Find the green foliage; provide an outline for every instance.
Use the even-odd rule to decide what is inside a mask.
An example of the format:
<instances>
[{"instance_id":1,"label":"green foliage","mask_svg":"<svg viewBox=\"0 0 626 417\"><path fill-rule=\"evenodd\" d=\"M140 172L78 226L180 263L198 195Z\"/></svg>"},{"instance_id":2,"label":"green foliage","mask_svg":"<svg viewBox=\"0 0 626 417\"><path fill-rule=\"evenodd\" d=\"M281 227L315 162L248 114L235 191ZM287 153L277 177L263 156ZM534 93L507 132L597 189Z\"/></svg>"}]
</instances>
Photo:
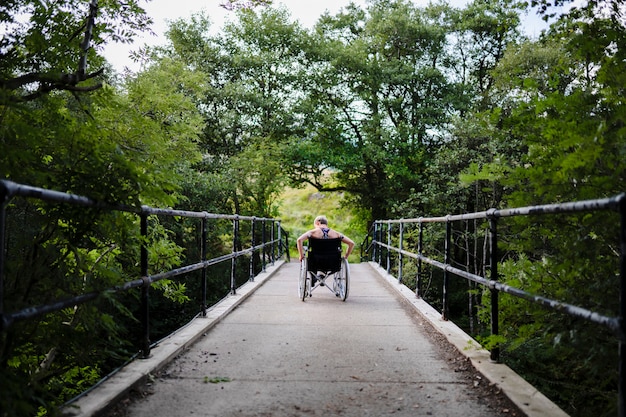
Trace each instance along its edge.
<instances>
[{"instance_id":1,"label":"green foliage","mask_svg":"<svg viewBox=\"0 0 626 417\"><path fill-rule=\"evenodd\" d=\"M291 258L297 258L296 239L303 233L313 228L313 222L316 216L325 215L329 220L329 226L351 238L358 245L365 234L364 224L356 206L347 203L343 195L339 193L321 193L311 186L307 186L298 189L286 188L280 197L279 210L279 217L281 221L281 226L289 232ZM350 262L358 262L358 248L355 248L354 254L350 257Z\"/></svg>"},{"instance_id":2,"label":"green foliage","mask_svg":"<svg viewBox=\"0 0 626 417\"><path fill-rule=\"evenodd\" d=\"M623 104L625 31L617 8L606 7L599 15L596 1L574 6L538 40L525 40L520 36L518 12L525 4L503 0L471 2L460 10L441 3L421 8L408 1L370 1L365 9L352 4L336 15L325 14L312 31L305 31L281 8L253 9L266 1L232 1L237 17L217 34L210 34L208 18L202 14L170 24L167 46L149 49L141 73L127 77L119 87L107 83L97 48L107 40L128 41L151 23L137 2L100 2L97 15L85 2L10 2L0 5L0 23L6 35L0 42L0 176L18 182L80 194L106 202L281 217L292 238L309 229L316 214L327 214L333 226L358 242L372 219L446 214L610 196L624 191L626 147ZM198 224L178 219L150 218L151 236L143 242L135 216L13 200L8 212L5 308L10 311L87 291L104 289L138 276L139 245L148 243L151 273L157 273L198 259ZM72 396L129 355L128 334L135 334L136 294L106 294L92 306L65 310L34 324L21 325L0 338L0 408L10 415L32 415ZM612 315L618 310L613 294L617 285L615 215L590 215L515 219L500 225L501 281L525 290ZM574 415L611 411L615 357L614 340L603 331L505 295L501 299L501 336L482 339L487 346L502 346L504 359ZM179 280L162 280L150 301L154 314L154 336L161 337L198 311L198 273ZM484 224L468 222L453 235L453 257L469 271L484 271ZM451 300L454 315L479 303L484 326L491 296L454 279ZM230 252L231 225L218 222L210 226L209 254ZM230 289L230 266L220 266L209 284L211 297L220 298ZM427 256L442 260L442 228L428 227L424 234ZM438 306L441 274L428 268L422 278L426 297ZM552 6L537 0L541 13L552 14ZM416 245L415 230L406 232L409 244ZM247 280L247 271L235 273L237 283ZM415 276L415 265L406 265L406 274Z\"/></svg>"},{"instance_id":3,"label":"green foliage","mask_svg":"<svg viewBox=\"0 0 626 417\"><path fill-rule=\"evenodd\" d=\"M299 171L291 173L293 182L308 181L321 191L337 189L349 191L357 204L369 210L373 218L384 218L394 204L406 198L410 190L424 187L421 176L433 147L439 141L426 132L441 130L453 110L450 105L456 93L455 83L445 78L445 30L439 23L439 16L427 13L406 2L373 2L366 12L354 6L336 17L325 16L317 25L315 36L306 51L312 69L305 107L311 109L305 120L310 132L308 136L292 141L293 162ZM326 168L334 168L333 175L327 178L322 174Z\"/></svg>"},{"instance_id":4,"label":"green foliage","mask_svg":"<svg viewBox=\"0 0 626 417\"><path fill-rule=\"evenodd\" d=\"M554 311L525 300L503 294L499 296L500 334L497 338L486 336L480 339L486 346L501 346L503 360L545 394L575 415L587 415L594 410L609 414L616 407L615 398L617 355L616 338L609 330L597 325L567 316L564 312ZM512 244L506 241L502 243L507 255L504 262L499 265L500 282L521 289L531 294L583 307L607 316L617 316L619 299L614 295L619 281L614 249L617 241L613 227L618 218L601 213L596 216L570 217L566 223L556 220L546 220L535 225L522 221L506 230L516 237ZM482 307L478 315L484 323L490 323L490 291L482 294ZM538 240L537 233L544 237Z\"/></svg>"},{"instance_id":5,"label":"green foliage","mask_svg":"<svg viewBox=\"0 0 626 417\"><path fill-rule=\"evenodd\" d=\"M17 1L4 1L0 6L0 29L3 35L0 45L1 54L0 67L0 105L20 106L25 102L36 100L55 91L71 91L77 93L92 91L101 87L101 83L95 80L102 75L103 58L96 54L97 49L107 41L128 42L138 33L146 30L152 22L135 0L127 1L123 6L113 1L91 2L58 1L51 5L33 0Z\"/></svg>"},{"instance_id":6,"label":"green foliage","mask_svg":"<svg viewBox=\"0 0 626 417\"><path fill-rule=\"evenodd\" d=\"M201 14L192 17L190 22L179 21L173 22L168 33L172 48L157 48L154 52L157 61L171 59L194 68L195 73L202 76L206 87L203 95L193 99L197 107L203 111L205 127L200 143L204 159L196 166L215 186L227 211L268 217L275 213L275 201L284 183L284 165L281 161L282 148L296 127L292 108L295 102L292 96L299 82L292 69L300 52L299 42L301 30L297 25L289 22L285 11L267 8L257 14L251 10L243 10L238 13L239 21L228 25L219 35L207 35L209 24L207 18Z\"/></svg>"},{"instance_id":7,"label":"green foliage","mask_svg":"<svg viewBox=\"0 0 626 417\"><path fill-rule=\"evenodd\" d=\"M165 207L176 204L184 175L201 156L195 142L204 122L190 99L203 89L201 80L181 66L166 62L152 67L136 78L127 80L125 91L119 91L108 85L88 94L79 94L87 89L76 89L70 94L66 85L49 91L43 82L33 87L38 93L30 97L28 89L10 89L12 71L66 71L80 52L61 53L64 47L73 48L73 43L61 46L69 31L77 31L71 18L73 2L66 11L58 3L43 14L33 13L33 26L25 25L3 40L33 39L25 44L32 61L19 61L25 56L9 54L10 59L3 60L2 77L5 99L1 102L0 131L0 175L13 181L87 196L95 200L139 207L142 203ZM140 243L138 219L133 215L14 199L7 208L7 258L3 292L5 311L11 312L92 291L102 291L139 276L138 265ZM0 409L12 416L33 415L40 413L54 414L56 407L93 384L133 354L128 331L136 322L132 311L113 294L107 293L101 299L24 324L16 324L0 338L0 376L2 387ZM180 247L170 239L165 230L155 228L148 247L152 267L158 270L178 265L183 261ZM158 286L164 295L179 302L188 300L185 283L161 281ZM51 26L41 33L47 37L45 50L32 38L43 24ZM122 11L115 5L102 6L129 16L139 12L134 4ZM18 45L5 43L6 51L17 51ZM68 27L58 28L61 19ZM48 23L41 20L45 16L52 18ZM65 61L54 61L61 56Z\"/></svg>"},{"instance_id":8,"label":"green foliage","mask_svg":"<svg viewBox=\"0 0 626 417\"><path fill-rule=\"evenodd\" d=\"M251 145L237 155L231 158L225 170L228 174L227 177L233 182L232 186L241 197L240 204L245 203L246 211L241 214L249 214L266 217L275 217L277 213L277 198L282 191L286 181L281 162L278 156L279 152L279 147L268 139Z\"/></svg>"},{"instance_id":9,"label":"green foliage","mask_svg":"<svg viewBox=\"0 0 626 417\"><path fill-rule=\"evenodd\" d=\"M493 65L490 72L470 72L481 96L470 112L456 119L451 140L444 145L427 172L431 182L428 194L420 190L399 208L419 207L415 215L424 215L435 209L435 215L597 198L623 193L624 169L623 104L614 99L616 86L624 80L614 64L624 52L624 27L608 14L603 18L589 14L593 6L584 7L565 16L541 40L506 44L495 60L485 60ZM500 281L530 293L576 305L611 316L616 316L618 299L613 295L619 286L618 277L616 224L620 223L616 214L598 213L584 215L531 217L499 221ZM501 346L503 359L572 415L609 414L615 410L616 340L608 331L514 297L502 295L500 299L500 336L479 335L486 346ZM480 305L478 313L482 323L489 324L490 292L476 294ZM467 270L481 270L480 265L467 261ZM477 22L466 19L461 21L469 25Z\"/></svg>"}]
</instances>

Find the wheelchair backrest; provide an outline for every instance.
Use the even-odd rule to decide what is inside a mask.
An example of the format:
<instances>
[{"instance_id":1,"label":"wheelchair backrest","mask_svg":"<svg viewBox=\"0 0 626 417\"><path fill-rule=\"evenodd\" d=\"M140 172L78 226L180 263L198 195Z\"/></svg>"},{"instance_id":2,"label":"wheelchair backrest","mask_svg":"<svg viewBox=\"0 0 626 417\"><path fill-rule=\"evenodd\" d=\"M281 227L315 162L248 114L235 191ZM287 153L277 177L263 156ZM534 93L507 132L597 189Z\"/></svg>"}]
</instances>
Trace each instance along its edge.
<instances>
[{"instance_id":1,"label":"wheelchair backrest","mask_svg":"<svg viewBox=\"0 0 626 417\"><path fill-rule=\"evenodd\" d=\"M308 271L338 272L341 269L342 238L325 239L313 238L309 238Z\"/></svg>"}]
</instances>

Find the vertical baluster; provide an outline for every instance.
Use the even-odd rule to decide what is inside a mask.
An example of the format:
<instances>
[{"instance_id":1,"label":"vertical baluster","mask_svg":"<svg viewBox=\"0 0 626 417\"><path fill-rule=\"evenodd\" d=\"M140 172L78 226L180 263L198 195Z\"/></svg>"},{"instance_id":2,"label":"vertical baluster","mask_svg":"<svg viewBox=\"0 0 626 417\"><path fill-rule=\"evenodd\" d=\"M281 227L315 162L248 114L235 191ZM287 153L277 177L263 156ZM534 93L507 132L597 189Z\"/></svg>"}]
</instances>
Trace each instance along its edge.
<instances>
[{"instance_id":1,"label":"vertical baluster","mask_svg":"<svg viewBox=\"0 0 626 417\"><path fill-rule=\"evenodd\" d=\"M497 247L498 243L496 209L490 209L488 213L489 225L489 240L490 262L490 279L494 281L498 281L498 251ZM491 333L494 337L499 334L499 291L494 288L490 289L491 297ZM496 346L491 351L490 358L494 363L499 361L500 348Z\"/></svg>"},{"instance_id":2,"label":"vertical baluster","mask_svg":"<svg viewBox=\"0 0 626 417\"><path fill-rule=\"evenodd\" d=\"M386 269L387 273L390 273L390 269L391 259L390 260L391 235L392 223L388 221L387 226L388 224L387 231L387 240L386 261Z\"/></svg>"},{"instance_id":3,"label":"vertical baluster","mask_svg":"<svg viewBox=\"0 0 626 417\"><path fill-rule=\"evenodd\" d=\"M619 379L618 388L619 400L618 409L619 417L626 417L626 322L625 324L626 316L626 195L622 195L619 201L620 219L620 239L621 243L620 264L620 314L619 319L621 330L619 337Z\"/></svg>"},{"instance_id":4,"label":"vertical baluster","mask_svg":"<svg viewBox=\"0 0 626 417\"><path fill-rule=\"evenodd\" d=\"M448 293L449 281L449 273L446 267L443 272L443 299L442 318L447 321L449 317L449 306L448 302L449 297ZM450 256L451 251L451 240L452 232L451 223L448 218L446 221L445 243L444 246L444 263L449 266L451 262Z\"/></svg>"},{"instance_id":5,"label":"vertical baluster","mask_svg":"<svg viewBox=\"0 0 626 417\"><path fill-rule=\"evenodd\" d=\"M264 217L262 220L262 247L261 251L262 257L262 271L265 272L266 270L266 220Z\"/></svg>"},{"instance_id":6,"label":"vertical baluster","mask_svg":"<svg viewBox=\"0 0 626 417\"><path fill-rule=\"evenodd\" d=\"M201 306L202 316L206 318L207 312L207 273L206 266L203 266L201 274L201 281L202 301ZM201 258L201 262L205 263L206 259L206 255L207 247L206 249L207 237L207 218L203 217L201 221L201 240L200 244Z\"/></svg>"},{"instance_id":7,"label":"vertical baluster","mask_svg":"<svg viewBox=\"0 0 626 417\"><path fill-rule=\"evenodd\" d=\"M149 293L150 283L148 279L148 251L147 247L148 243L148 227L147 223L148 215L145 213L141 213L140 218L140 231L142 239L142 243L140 253L140 272L144 282L141 288L141 298L140 315L143 333L142 337L141 358L147 358L150 356L150 337L149 314Z\"/></svg>"},{"instance_id":8,"label":"vertical baluster","mask_svg":"<svg viewBox=\"0 0 626 417\"><path fill-rule=\"evenodd\" d=\"M279 219L277 222L277 232L278 252L278 259L282 258L283 254L283 250L281 232L282 228L281 227L281 222Z\"/></svg>"},{"instance_id":9,"label":"vertical baluster","mask_svg":"<svg viewBox=\"0 0 626 417\"><path fill-rule=\"evenodd\" d=\"M421 299L422 295L421 291L422 279L421 281L422 275L422 260L421 258L423 254L423 224L420 217L418 224L419 229L418 242L418 256L419 254L418 261L417 269L416 286L416 297Z\"/></svg>"},{"instance_id":10,"label":"vertical baluster","mask_svg":"<svg viewBox=\"0 0 626 417\"><path fill-rule=\"evenodd\" d=\"M372 261L376 262L378 261L377 256L379 251L378 244L378 226L379 222L375 221L373 227L373 237L372 246L373 248Z\"/></svg>"},{"instance_id":11,"label":"vertical baluster","mask_svg":"<svg viewBox=\"0 0 626 417\"><path fill-rule=\"evenodd\" d=\"M6 209L10 199L9 193L3 182L0 187L1 194L0 195L0 330L5 330L4 317L4 282L5 260L5 245L6 223Z\"/></svg>"},{"instance_id":12,"label":"vertical baluster","mask_svg":"<svg viewBox=\"0 0 626 417\"><path fill-rule=\"evenodd\" d=\"M270 238L271 244L270 249L271 247L271 256L270 261L271 259L271 265L275 265L275 252L276 248L275 241L275 231L276 223L274 219L272 219L271 222Z\"/></svg>"},{"instance_id":13,"label":"vertical baluster","mask_svg":"<svg viewBox=\"0 0 626 417\"><path fill-rule=\"evenodd\" d=\"M254 281L255 271L254 271L255 245L255 231L256 217L253 217L251 225L251 247L252 249L250 258L249 269L249 281L252 282Z\"/></svg>"},{"instance_id":14,"label":"vertical baluster","mask_svg":"<svg viewBox=\"0 0 626 417\"><path fill-rule=\"evenodd\" d=\"M398 283L402 283L403 255L402 256L403 244L403 235L404 227L402 220L400 220L399 229L399 243L398 248L399 246L398 265Z\"/></svg>"},{"instance_id":15,"label":"vertical baluster","mask_svg":"<svg viewBox=\"0 0 626 417\"><path fill-rule=\"evenodd\" d=\"M239 218L237 215L233 221L233 244L232 253L234 254L237 252L237 248L239 229ZM236 258L234 255L231 260L231 294L234 295L236 294Z\"/></svg>"},{"instance_id":16,"label":"vertical baluster","mask_svg":"<svg viewBox=\"0 0 626 417\"><path fill-rule=\"evenodd\" d=\"M379 241L378 250L378 263L382 268L383 262L383 247L381 246L382 242L383 232L383 224L382 222L378 224L377 239L378 243Z\"/></svg>"}]
</instances>

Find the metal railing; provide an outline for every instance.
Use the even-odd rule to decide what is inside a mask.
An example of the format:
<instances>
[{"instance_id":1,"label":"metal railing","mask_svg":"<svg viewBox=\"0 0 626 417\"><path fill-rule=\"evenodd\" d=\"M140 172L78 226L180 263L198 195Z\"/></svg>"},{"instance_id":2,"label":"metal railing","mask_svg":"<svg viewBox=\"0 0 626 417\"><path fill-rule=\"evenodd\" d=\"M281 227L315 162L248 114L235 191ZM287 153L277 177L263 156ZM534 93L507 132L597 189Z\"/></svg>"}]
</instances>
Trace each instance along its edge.
<instances>
[{"instance_id":1,"label":"metal railing","mask_svg":"<svg viewBox=\"0 0 626 417\"><path fill-rule=\"evenodd\" d=\"M136 288L141 288L140 318L142 330L140 351L142 357L148 357L151 350L148 295L150 287L156 282L201 270L201 315L207 316L207 267L231 260L230 293L236 294L235 273L238 259L244 256L249 256L249 265L244 266L249 270L249 280L254 280L255 271L259 268L265 272L267 264L271 264L284 255L289 257L288 244L288 235L282 228L278 219L167 209L162 209L145 206L139 208L131 206L108 204L77 195L39 188L0 179L0 332L6 332L15 322L34 319L43 315L92 301L106 293L127 291ZM140 233L143 243L140 250L140 277L108 289L88 292L42 305L30 306L17 311L8 312L4 311L4 283L6 256L5 237L7 213L7 208L12 200L17 197L28 199L36 199L48 202L93 208L107 211L131 213L139 217ZM149 228L148 220L150 216L163 216L181 218L196 219L200 220L201 239L199 239L201 259L195 263L152 275L149 274L147 239ZM207 259L207 225L209 220L226 220L232 222L232 249L231 253ZM241 248L240 222L250 222L249 247ZM255 265L255 252L258 256L262 265Z\"/></svg>"},{"instance_id":2,"label":"metal railing","mask_svg":"<svg viewBox=\"0 0 626 417\"><path fill-rule=\"evenodd\" d=\"M361 246L361 260L370 259L391 272L391 254L396 252L397 260L396 268L398 281L403 283L403 258L410 258L417 261L417 271L415 293L418 298L422 296L421 282L423 262L443 271L442 306L442 318L448 320L450 273L484 286L490 290L491 302L490 330L492 335L498 335L499 311L498 294L502 292L518 297L547 308L601 325L613 331L619 341L619 393L618 408L620 417L626 417L626 327L624 321L626 314L626 194L621 194L610 198L499 210L495 209L480 212L439 217L423 217L412 219L376 220L372 225L369 232ZM585 308L531 293L499 282L498 269L499 258L498 243L498 220L508 217L600 211L616 211L620 217L619 237L621 250L619 256L619 269L620 279L618 316L612 317ZM488 222L487 270L489 277L474 274L454 266L451 251L453 231L452 225L456 222L481 219ZM423 255L425 250L423 243L424 226L430 223L440 223L445 225L443 248L443 262ZM410 223L418 226L417 252L405 249L405 229ZM490 351L491 360L499 361L500 349L496 347ZM397 242L397 246L392 245L392 240Z\"/></svg>"}]
</instances>

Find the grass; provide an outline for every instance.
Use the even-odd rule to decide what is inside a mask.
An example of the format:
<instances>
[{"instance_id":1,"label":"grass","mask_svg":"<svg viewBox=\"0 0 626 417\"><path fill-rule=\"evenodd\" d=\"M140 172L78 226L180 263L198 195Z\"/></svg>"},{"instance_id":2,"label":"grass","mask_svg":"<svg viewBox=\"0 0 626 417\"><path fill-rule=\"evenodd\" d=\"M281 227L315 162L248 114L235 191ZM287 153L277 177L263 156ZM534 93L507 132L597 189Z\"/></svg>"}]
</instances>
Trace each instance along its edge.
<instances>
[{"instance_id":1,"label":"grass","mask_svg":"<svg viewBox=\"0 0 626 417\"><path fill-rule=\"evenodd\" d=\"M331 228L351 238L356 244L353 254L350 258L350 262L359 262L359 246L366 233L366 226L355 209L345 202L343 193L319 193L312 185L297 189L289 188L284 191L279 202L279 216L282 226L289 234L290 253L292 258L297 258L296 239L303 233L313 228L313 222L316 216L323 215L327 217Z\"/></svg>"}]
</instances>

